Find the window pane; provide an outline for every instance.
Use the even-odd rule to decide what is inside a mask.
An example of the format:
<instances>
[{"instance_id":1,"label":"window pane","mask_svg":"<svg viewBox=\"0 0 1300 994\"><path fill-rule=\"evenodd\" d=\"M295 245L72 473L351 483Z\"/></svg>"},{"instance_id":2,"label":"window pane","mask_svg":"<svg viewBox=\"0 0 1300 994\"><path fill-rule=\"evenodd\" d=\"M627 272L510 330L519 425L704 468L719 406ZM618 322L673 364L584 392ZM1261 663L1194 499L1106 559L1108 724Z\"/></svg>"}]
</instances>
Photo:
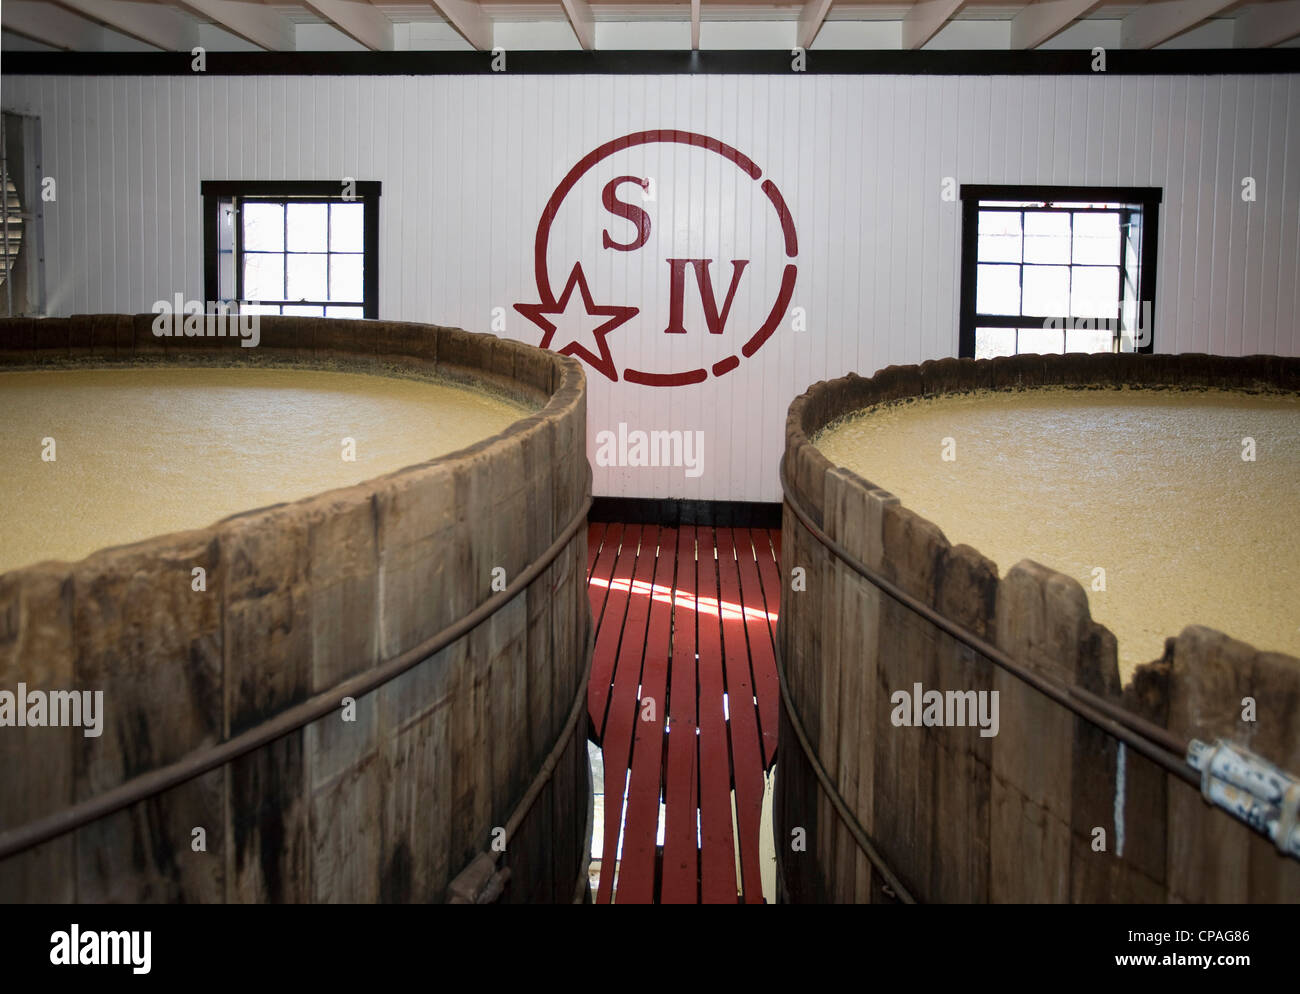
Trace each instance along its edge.
<instances>
[{"instance_id":1,"label":"window pane","mask_svg":"<svg viewBox=\"0 0 1300 994\"><path fill-rule=\"evenodd\" d=\"M1063 316L1069 313L1069 285L1070 269L1066 266L1024 266L1024 286L1023 313L1042 317Z\"/></svg>"},{"instance_id":2,"label":"window pane","mask_svg":"<svg viewBox=\"0 0 1300 994\"><path fill-rule=\"evenodd\" d=\"M1030 213L1025 214L1024 261L1039 263L1068 263L1070 250L1070 215L1063 213Z\"/></svg>"},{"instance_id":3,"label":"window pane","mask_svg":"<svg viewBox=\"0 0 1300 994\"><path fill-rule=\"evenodd\" d=\"M977 293L976 308L977 312L987 314L1020 314L1019 267L1012 265L993 265L979 264L977 276Z\"/></svg>"},{"instance_id":4,"label":"window pane","mask_svg":"<svg viewBox=\"0 0 1300 994\"><path fill-rule=\"evenodd\" d=\"M248 251L262 251L279 252L283 251L284 225L284 206L279 204L255 203L245 203L242 209L244 249Z\"/></svg>"},{"instance_id":5,"label":"window pane","mask_svg":"<svg viewBox=\"0 0 1300 994\"><path fill-rule=\"evenodd\" d=\"M1064 333L1061 329L1036 327L1019 329L1019 353L1058 354L1064 352Z\"/></svg>"},{"instance_id":6,"label":"window pane","mask_svg":"<svg viewBox=\"0 0 1300 994\"><path fill-rule=\"evenodd\" d=\"M289 251L312 252L323 252L327 250L327 236L328 204L320 203L289 203L287 207L288 243L287 247Z\"/></svg>"},{"instance_id":7,"label":"window pane","mask_svg":"<svg viewBox=\"0 0 1300 994\"><path fill-rule=\"evenodd\" d=\"M1119 214L1079 214L1074 217L1073 252L1073 263L1117 265L1120 257L1120 235Z\"/></svg>"},{"instance_id":8,"label":"window pane","mask_svg":"<svg viewBox=\"0 0 1300 994\"><path fill-rule=\"evenodd\" d=\"M286 305L283 309L284 315L303 316L311 316L322 317L323 307L319 306L301 305Z\"/></svg>"},{"instance_id":9,"label":"window pane","mask_svg":"<svg viewBox=\"0 0 1300 994\"><path fill-rule=\"evenodd\" d=\"M275 300L284 298L284 256L280 254L271 254L251 253L244 256L244 276L243 297L248 300Z\"/></svg>"},{"instance_id":10,"label":"window pane","mask_svg":"<svg viewBox=\"0 0 1300 994\"><path fill-rule=\"evenodd\" d=\"M327 300L326 269L326 254L288 254L288 285L284 300Z\"/></svg>"},{"instance_id":11,"label":"window pane","mask_svg":"<svg viewBox=\"0 0 1300 994\"><path fill-rule=\"evenodd\" d=\"M1119 307L1119 267L1074 267L1072 274L1071 303L1070 314L1085 317L1114 317Z\"/></svg>"},{"instance_id":12,"label":"window pane","mask_svg":"<svg viewBox=\"0 0 1300 994\"><path fill-rule=\"evenodd\" d=\"M362 252L364 248L364 204L358 203L330 204L330 250L338 252Z\"/></svg>"},{"instance_id":13,"label":"window pane","mask_svg":"<svg viewBox=\"0 0 1300 994\"><path fill-rule=\"evenodd\" d=\"M996 328L976 328L975 358L980 359L1014 355L1016 343L1016 333L1014 329Z\"/></svg>"},{"instance_id":14,"label":"window pane","mask_svg":"<svg viewBox=\"0 0 1300 994\"><path fill-rule=\"evenodd\" d=\"M1081 328L1071 328L1066 331L1066 352L1113 352L1113 334L1110 329L1102 327L1097 329Z\"/></svg>"},{"instance_id":15,"label":"window pane","mask_svg":"<svg viewBox=\"0 0 1300 994\"><path fill-rule=\"evenodd\" d=\"M326 316L331 317L360 319L364 319L364 311L362 307L344 306L331 306L326 308Z\"/></svg>"},{"instance_id":16,"label":"window pane","mask_svg":"<svg viewBox=\"0 0 1300 994\"><path fill-rule=\"evenodd\" d=\"M359 255L330 255L330 301L363 301L363 257Z\"/></svg>"},{"instance_id":17,"label":"window pane","mask_svg":"<svg viewBox=\"0 0 1300 994\"><path fill-rule=\"evenodd\" d=\"M979 213L978 244L978 260L984 262L1021 262L1021 234L1020 217L1018 213L998 211L984 211Z\"/></svg>"},{"instance_id":18,"label":"window pane","mask_svg":"<svg viewBox=\"0 0 1300 994\"><path fill-rule=\"evenodd\" d=\"M269 304L247 303L240 304L240 313L245 314L268 315L277 315L281 313L281 309L279 305Z\"/></svg>"}]
</instances>

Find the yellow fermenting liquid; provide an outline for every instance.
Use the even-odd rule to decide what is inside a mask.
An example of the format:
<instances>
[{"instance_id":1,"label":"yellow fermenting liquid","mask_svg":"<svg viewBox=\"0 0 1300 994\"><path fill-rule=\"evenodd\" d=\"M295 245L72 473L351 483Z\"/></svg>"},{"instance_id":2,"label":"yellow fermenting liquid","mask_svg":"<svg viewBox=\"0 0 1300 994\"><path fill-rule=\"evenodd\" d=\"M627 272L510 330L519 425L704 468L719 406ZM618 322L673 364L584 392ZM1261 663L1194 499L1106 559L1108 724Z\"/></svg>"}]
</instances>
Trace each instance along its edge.
<instances>
[{"instance_id":1,"label":"yellow fermenting liquid","mask_svg":"<svg viewBox=\"0 0 1300 994\"><path fill-rule=\"evenodd\" d=\"M306 369L174 367L19 371L0 373L0 572L48 559L78 560L101 548L129 543L173 531L205 527L225 516L350 485L463 448L500 431L533 411L491 394L451 383Z\"/></svg>"},{"instance_id":2,"label":"yellow fermenting liquid","mask_svg":"<svg viewBox=\"0 0 1300 994\"><path fill-rule=\"evenodd\" d=\"M1093 617L1117 636L1121 678L1127 683L1136 665L1162 656L1164 639L1191 623L1210 626L1262 649L1300 655L1300 398L1215 391L1075 390L1045 388L1013 393L989 392L890 405L859 413L828 426L814 441L829 459L899 497L905 506L937 524L951 542L971 545L996 563L1001 575L1022 559L1030 559L1077 579L1087 592Z\"/></svg>"}]
</instances>

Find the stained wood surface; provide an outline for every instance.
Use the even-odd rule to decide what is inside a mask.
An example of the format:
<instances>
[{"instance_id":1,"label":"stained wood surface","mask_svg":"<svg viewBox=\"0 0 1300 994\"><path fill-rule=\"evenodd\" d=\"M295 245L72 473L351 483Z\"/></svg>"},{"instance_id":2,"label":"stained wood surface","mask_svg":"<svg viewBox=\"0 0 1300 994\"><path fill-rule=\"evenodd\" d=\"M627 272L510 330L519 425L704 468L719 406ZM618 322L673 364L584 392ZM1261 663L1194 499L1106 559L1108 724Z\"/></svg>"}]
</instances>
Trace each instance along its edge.
<instances>
[{"instance_id":1,"label":"stained wood surface","mask_svg":"<svg viewBox=\"0 0 1300 994\"><path fill-rule=\"evenodd\" d=\"M603 854L597 903L713 903L762 902L759 829L765 772L775 758L779 699L773 645L779 600L778 533L762 529L637 526L593 523L589 531L589 593L598 630L589 699L592 727L602 749L605 777Z\"/></svg>"},{"instance_id":2,"label":"stained wood surface","mask_svg":"<svg viewBox=\"0 0 1300 994\"><path fill-rule=\"evenodd\" d=\"M781 579L803 568L807 587L788 596L776 630L792 705L780 711L789 743L791 713L798 715L820 763L891 870L917 900L928 903L1294 903L1300 896L1300 863L1279 854L1263 836L1203 800L1197 789L1119 744L1113 736L966 646L860 577L817 541L786 504ZM1266 388L1294 394L1300 386L1300 361L1273 357L1027 355L984 362L948 359L815 385L790 406L784 467L787 493L850 555L1031 670L1124 707L1180 738L1234 741L1288 771L1300 770L1300 732L1294 718L1300 662L1192 624L1166 641L1163 657L1138 667L1130 685L1120 684L1115 636L1091 618L1088 594L1076 580L1029 560L997 567L969 546L951 544L938 528L868 481L830 464L808 439L837 415L881 402L978 388L1017 389L1036 385ZM894 896L862 859L800 748L782 753L773 807L783 898L797 903L891 901ZM900 690L907 705L923 688L998 702L998 731L986 736L967 719L921 725L895 718L891 701Z\"/></svg>"}]
</instances>

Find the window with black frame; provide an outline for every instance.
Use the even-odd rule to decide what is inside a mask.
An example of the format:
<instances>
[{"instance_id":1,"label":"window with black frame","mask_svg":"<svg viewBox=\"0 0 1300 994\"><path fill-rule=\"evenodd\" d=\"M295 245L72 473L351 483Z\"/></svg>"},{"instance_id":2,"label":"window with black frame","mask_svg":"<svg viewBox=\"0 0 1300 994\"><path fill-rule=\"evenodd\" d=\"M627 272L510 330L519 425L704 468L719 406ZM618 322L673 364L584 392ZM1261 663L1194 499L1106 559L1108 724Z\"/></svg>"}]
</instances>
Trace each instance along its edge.
<instances>
[{"instance_id":1,"label":"window with black frame","mask_svg":"<svg viewBox=\"0 0 1300 994\"><path fill-rule=\"evenodd\" d=\"M1029 353L1153 351L1157 221L1161 192L1158 188L1116 188L964 185L961 189L963 208L961 299L959 356L981 358Z\"/></svg>"},{"instance_id":2,"label":"window with black frame","mask_svg":"<svg viewBox=\"0 0 1300 994\"><path fill-rule=\"evenodd\" d=\"M211 182L203 182L206 297L212 302L237 303L242 313L352 318L378 318L378 182Z\"/></svg>"}]
</instances>

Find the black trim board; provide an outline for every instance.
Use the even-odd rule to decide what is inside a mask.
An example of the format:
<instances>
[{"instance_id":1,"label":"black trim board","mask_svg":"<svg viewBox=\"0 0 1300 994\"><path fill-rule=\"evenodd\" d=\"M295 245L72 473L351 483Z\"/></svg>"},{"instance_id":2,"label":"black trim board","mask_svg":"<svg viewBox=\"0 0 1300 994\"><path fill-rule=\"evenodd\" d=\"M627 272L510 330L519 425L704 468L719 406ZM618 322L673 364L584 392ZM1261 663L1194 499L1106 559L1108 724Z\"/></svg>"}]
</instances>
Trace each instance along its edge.
<instances>
[{"instance_id":1,"label":"black trim board","mask_svg":"<svg viewBox=\"0 0 1300 994\"><path fill-rule=\"evenodd\" d=\"M782 523L782 505L778 502L756 502L594 497L588 520L595 522L615 522L631 524L653 524L665 526L745 527L779 529Z\"/></svg>"},{"instance_id":2,"label":"black trim board","mask_svg":"<svg viewBox=\"0 0 1300 994\"><path fill-rule=\"evenodd\" d=\"M256 181L230 180L201 180L201 195L253 197L261 196L274 197L291 196L341 198L344 190L342 180L278 180ZM356 199L380 197L382 193L382 181L354 181Z\"/></svg>"},{"instance_id":3,"label":"black trim board","mask_svg":"<svg viewBox=\"0 0 1300 994\"><path fill-rule=\"evenodd\" d=\"M1032 199L1059 203L1097 202L1099 192L1105 192L1107 202L1128 203L1162 202L1163 188L1148 187L1077 186L1030 184L962 184L960 188L960 200ZM1017 195L1023 193L1033 196L1022 198L1008 196L1008 188L1013 188Z\"/></svg>"},{"instance_id":4,"label":"black trim board","mask_svg":"<svg viewBox=\"0 0 1300 994\"><path fill-rule=\"evenodd\" d=\"M985 50L808 50L803 69L795 72L790 50L632 51L507 51L505 72L494 73L492 52L407 51L403 52L207 52L205 75L374 75L735 74L792 75L821 74L876 75L1192 75L1300 73L1300 48L1222 49L1106 50L1106 72L1094 72L1092 50L1005 51ZM4 52L2 75L58 75L193 76L192 57L188 52L119 53L93 52L9 52Z\"/></svg>"}]
</instances>

